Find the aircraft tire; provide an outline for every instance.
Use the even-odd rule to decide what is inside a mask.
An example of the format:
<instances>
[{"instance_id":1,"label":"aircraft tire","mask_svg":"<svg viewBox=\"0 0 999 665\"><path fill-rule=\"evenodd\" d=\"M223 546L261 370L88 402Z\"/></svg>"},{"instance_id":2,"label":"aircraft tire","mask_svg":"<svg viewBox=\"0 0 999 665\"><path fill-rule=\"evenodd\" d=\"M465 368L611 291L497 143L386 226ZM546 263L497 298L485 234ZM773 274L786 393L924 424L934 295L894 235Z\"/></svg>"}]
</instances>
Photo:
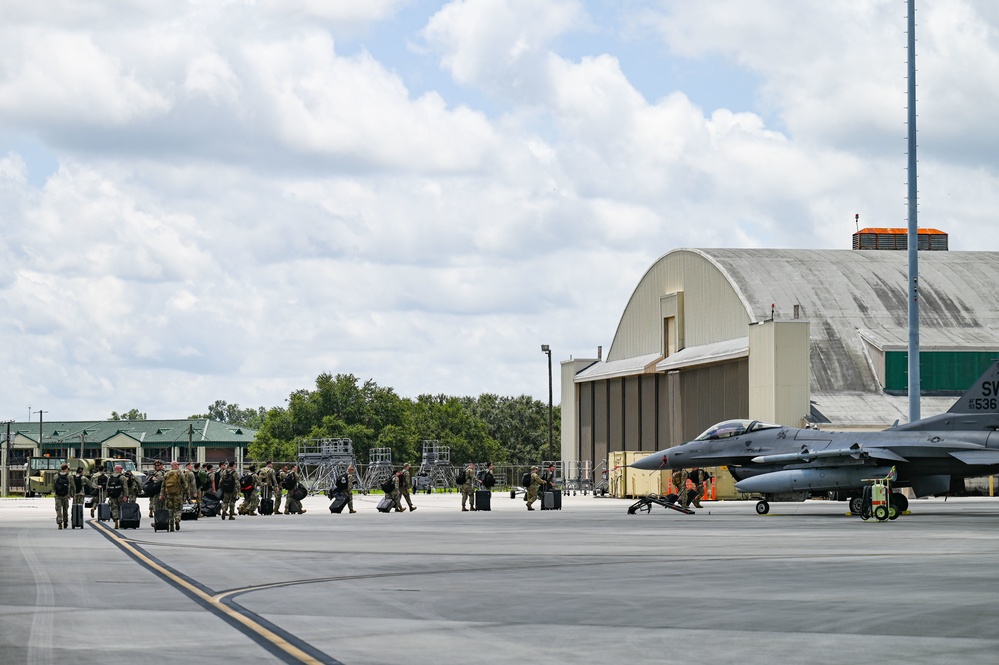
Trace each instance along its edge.
<instances>
[{"instance_id":1,"label":"aircraft tire","mask_svg":"<svg viewBox=\"0 0 999 665\"><path fill-rule=\"evenodd\" d=\"M874 508L873 512L873 516L879 521L884 521L888 519L889 515L888 508L882 505L879 505Z\"/></svg>"},{"instance_id":2,"label":"aircraft tire","mask_svg":"<svg viewBox=\"0 0 999 665\"><path fill-rule=\"evenodd\" d=\"M891 505L897 507L898 513L900 514L905 512L908 508L908 500L906 496L899 492L893 492L890 497Z\"/></svg>"},{"instance_id":3,"label":"aircraft tire","mask_svg":"<svg viewBox=\"0 0 999 665\"><path fill-rule=\"evenodd\" d=\"M849 499L850 512L857 515L861 515L863 512L863 497L853 497Z\"/></svg>"},{"instance_id":4,"label":"aircraft tire","mask_svg":"<svg viewBox=\"0 0 999 665\"><path fill-rule=\"evenodd\" d=\"M759 515L763 515L768 514L769 510L769 503L764 500L760 500L756 505L756 511Z\"/></svg>"}]
</instances>

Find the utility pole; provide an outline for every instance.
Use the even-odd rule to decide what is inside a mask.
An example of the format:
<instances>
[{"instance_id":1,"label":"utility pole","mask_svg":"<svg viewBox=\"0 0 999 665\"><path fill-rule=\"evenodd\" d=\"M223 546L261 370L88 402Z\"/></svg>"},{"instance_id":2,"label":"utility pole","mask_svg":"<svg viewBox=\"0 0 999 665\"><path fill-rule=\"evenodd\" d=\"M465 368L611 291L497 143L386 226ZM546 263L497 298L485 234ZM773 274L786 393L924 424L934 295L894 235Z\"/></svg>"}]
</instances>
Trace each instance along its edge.
<instances>
[{"instance_id":1,"label":"utility pole","mask_svg":"<svg viewBox=\"0 0 999 665\"><path fill-rule=\"evenodd\" d=\"M0 487L0 496L8 496L10 492L10 459L11 437L11 430L12 420L2 422L6 425L6 434L5 445L2 446L2 460L0 460L0 464L3 468L2 481L2 487Z\"/></svg>"},{"instance_id":2,"label":"utility pole","mask_svg":"<svg viewBox=\"0 0 999 665\"><path fill-rule=\"evenodd\" d=\"M918 280L918 235L917 206L918 190L917 185L916 96L915 33L915 0L908 0L908 27L907 42L908 58L907 75L908 119L908 224L907 239L908 261L908 285L907 289L908 311L908 377L909 421L914 422L920 419L920 400L921 394L920 365L919 316Z\"/></svg>"},{"instance_id":3,"label":"utility pole","mask_svg":"<svg viewBox=\"0 0 999 665\"><path fill-rule=\"evenodd\" d=\"M546 344L541 344L541 351L547 355L548 365L548 414L549 434L548 438L549 442L548 448L549 454L549 462L555 462L553 447L553 398L552 375L552 363L550 346Z\"/></svg>"},{"instance_id":4,"label":"utility pole","mask_svg":"<svg viewBox=\"0 0 999 665\"><path fill-rule=\"evenodd\" d=\"M43 414L47 412L40 409L34 413L38 413L39 417L39 427L38 448L38 452L39 456L44 456L43 443Z\"/></svg>"}]
</instances>

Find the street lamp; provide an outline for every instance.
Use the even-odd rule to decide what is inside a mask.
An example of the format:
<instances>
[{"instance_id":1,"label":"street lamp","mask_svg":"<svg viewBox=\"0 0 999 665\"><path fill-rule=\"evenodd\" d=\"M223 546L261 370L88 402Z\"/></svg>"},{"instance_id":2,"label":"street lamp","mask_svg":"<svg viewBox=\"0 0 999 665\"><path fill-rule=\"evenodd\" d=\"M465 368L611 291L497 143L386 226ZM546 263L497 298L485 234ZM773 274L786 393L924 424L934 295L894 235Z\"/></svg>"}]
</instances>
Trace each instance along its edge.
<instances>
[{"instance_id":1,"label":"street lamp","mask_svg":"<svg viewBox=\"0 0 999 665\"><path fill-rule=\"evenodd\" d=\"M553 443L553 409L552 376L552 370L551 351L549 345L543 343L540 350L548 356L548 410L549 432L549 461L554 462Z\"/></svg>"}]
</instances>

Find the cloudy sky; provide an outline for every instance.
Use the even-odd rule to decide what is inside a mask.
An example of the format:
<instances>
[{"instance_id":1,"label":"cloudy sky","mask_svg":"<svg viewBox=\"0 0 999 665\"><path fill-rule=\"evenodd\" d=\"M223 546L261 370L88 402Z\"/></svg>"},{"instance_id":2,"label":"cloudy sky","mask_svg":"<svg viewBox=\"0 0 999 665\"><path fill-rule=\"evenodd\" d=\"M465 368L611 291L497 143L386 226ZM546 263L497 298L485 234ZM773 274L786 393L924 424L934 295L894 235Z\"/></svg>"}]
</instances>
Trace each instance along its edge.
<instances>
[{"instance_id":1,"label":"cloudy sky","mask_svg":"<svg viewBox=\"0 0 999 665\"><path fill-rule=\"evenodd\" d=\"M0 0L0 309L0 421L44 408L47 420L92 419L137 407L153 418L187 418L219 398L246 407L283 405L290 391L312 387L319 372L352 373L413 398L422 393L528 395L547 401L547 364L539 344L551 344L558 385L558 361L608 349L627 299L650 263L680 247L849 248L856 212L863 226L906 226L905 2L901 0L254 0L163 2L156 0ZM991 0L918 0L920 223L948 231L953 250L999 250L999 31L999 4Z\"/></svg>"}]
</instances>

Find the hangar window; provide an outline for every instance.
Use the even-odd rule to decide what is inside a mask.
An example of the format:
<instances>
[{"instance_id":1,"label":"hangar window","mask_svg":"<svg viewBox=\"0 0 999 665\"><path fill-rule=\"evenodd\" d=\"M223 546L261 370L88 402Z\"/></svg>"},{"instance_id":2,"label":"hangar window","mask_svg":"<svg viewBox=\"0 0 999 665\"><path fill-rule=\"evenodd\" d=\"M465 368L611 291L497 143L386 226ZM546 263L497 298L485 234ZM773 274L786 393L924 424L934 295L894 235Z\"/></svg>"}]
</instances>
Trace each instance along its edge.
<instances>
[{"instance_id":1,"label":"hangar window","mask_svg":"<svg viewBox=\"0 0 999 665\"><path fill-rule=\"evenodd\" d=\"M920 376L921 392L954 393L959 394L965 392L999 355L999 350L979 352L941 351L920 351ZM885 351L885 392L903 394L908 393L908 351Z\"/></svg>"}]
</instances>

